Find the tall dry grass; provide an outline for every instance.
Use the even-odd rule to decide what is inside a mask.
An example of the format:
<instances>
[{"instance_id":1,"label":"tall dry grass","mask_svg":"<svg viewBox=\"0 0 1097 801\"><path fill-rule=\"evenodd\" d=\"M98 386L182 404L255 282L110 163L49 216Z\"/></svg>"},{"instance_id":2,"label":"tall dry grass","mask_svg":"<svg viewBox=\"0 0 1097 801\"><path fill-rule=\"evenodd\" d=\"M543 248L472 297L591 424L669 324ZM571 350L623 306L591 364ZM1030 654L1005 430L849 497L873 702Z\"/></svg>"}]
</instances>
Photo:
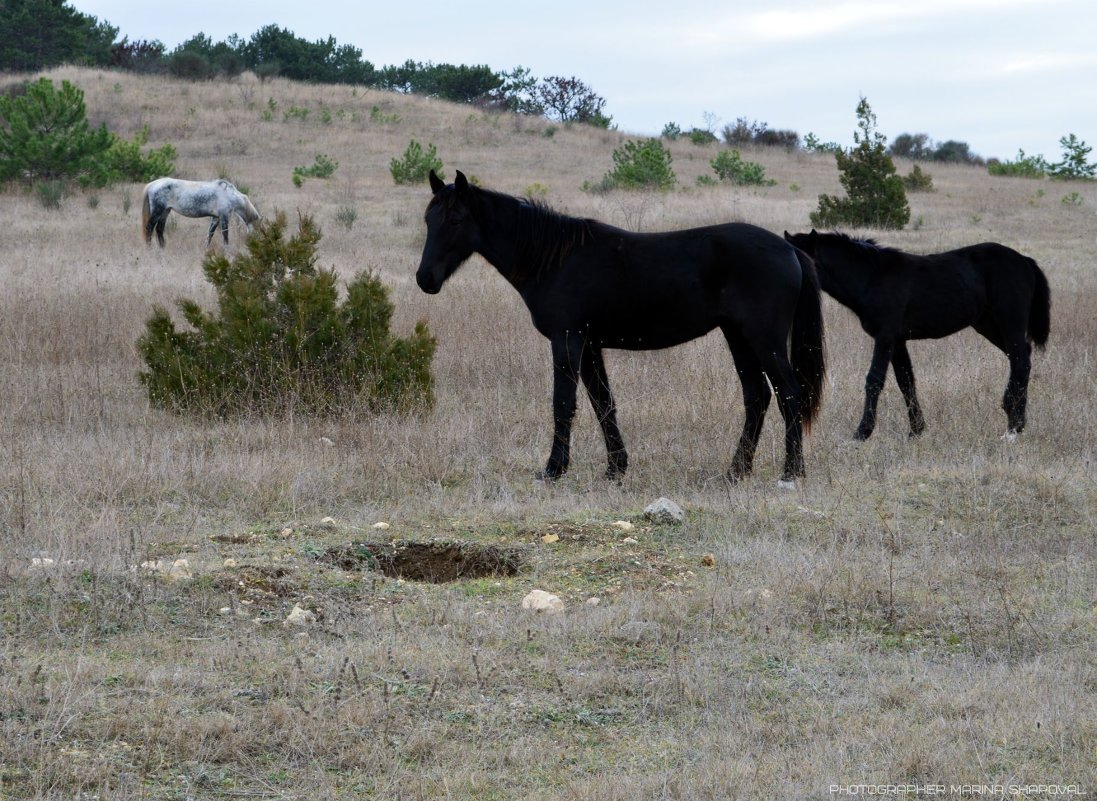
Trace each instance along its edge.
<instances>
[{"instance_id":1,"label":"tall dry grass","mask_svg":"<svg viewBox=\"0 0 1097 801\"><path fill-rule=\"evenodd\" d=\"M549 446L549 352L512 289L475 258L434 298L414 287L428 189L394 186L387 167L412 138L436 145L446 166L514 195L541 189L556 209L646 231L741 219L778 231L803 229L819 194L840 189L832 156L752 150L777 185L767 189L695 188L716 148L672 143L677 192L588 194L578 188L606 173L623 133L572 128L358 88L309 86L245 76L234 83L193 84L82 69L49 72L84 89L90 116L126 138L147 124L152 144L175 143L181 177L227 176L245 187L260 210L311 213L325 229L319 259L346 277L369 267L392 288L398 331L425 316L437 338L437 409L426 418L188 420L150 408L134 375L141 367L134 345L154 304L213 299L201 273L205 223L179 218L161 251L142 242L136 184L69 198L58 214L16 189L1 194L0 418L0 798L211 798L830 798L833 783L1075 784L1097 792L1097 710L1094 437L1097 193L1092 186L993 178L975 167L933 166L934 193L913 195L909 229L878 234L885 243L925 253L993 239L1033 256L1048 273L1053 295L1052 342L1034 361L1028 430L1014 446L1001 442L1006 359L973 332L910 347L929 430L911 442L895 384L886 386L876 435L865 444L852 443L871 346L850 313L828 301L829 386L822 416L807 444L808 477L793 494L775 490L782 444L771 411L753 478L733 488L722 481L743 418L739 390L725 345L715 336L670 351L607 356L632 465L622 484L603 483L604 450L590 409L579 411L571 474L553 487L531 481ZM530 569L518 577L426 586L333 566L318 556L347 541L384 537L518 545L530 553ZM641 525L631 546L610 525L665 494L691 515L677 530ZM517 603L533 585L560 592L570 606L563 618L529 618ZM143 560L188 558L196 580L172 585L131 570ZM321 152L340 163L333 178L292 186L291 173ZM317 610L322 623L300 637L277 624L295 602ZM359 212L351 229L336 221L346 206ZM307 120L282 117L292 107L310 109ZM1071 190L1085 197L1081 206L1059 202ZM381 518L393 526L384 536L368 528Z\"/></svg>"}]
</instances>

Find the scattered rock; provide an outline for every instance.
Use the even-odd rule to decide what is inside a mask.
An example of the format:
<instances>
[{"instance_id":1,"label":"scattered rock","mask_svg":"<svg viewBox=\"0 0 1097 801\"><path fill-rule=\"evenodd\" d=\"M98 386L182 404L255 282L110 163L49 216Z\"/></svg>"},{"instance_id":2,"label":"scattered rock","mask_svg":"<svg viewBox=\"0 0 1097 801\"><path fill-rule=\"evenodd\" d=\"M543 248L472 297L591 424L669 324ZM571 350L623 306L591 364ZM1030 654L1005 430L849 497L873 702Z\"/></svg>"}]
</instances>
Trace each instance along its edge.
<instances>
[{"instance_id":1,"label":"scattered rock","mask_svg":"<svg viewBox=\"0 0 1097 801\"><path fill-rule=\"evenodd\" d=\"M236 559L230 557L223 560L223 567L228 569L237 568L238 564Z\"/></svg>"},{"instance_id":2,"label":"scattered rock","mask_svg":"<svg viewBox=\"0 0 1097 801\"><path fill-rule=\"evenodd\" d=\"M538 613L555 614L564 611L564 603L558 596L539 589L534 589L523 598L521 605L523 609L527 609Z\"/></svg>"},{"instance_id":3,"label":"scattered rock","mask_svg":"<svg viewBox=\"0 0 1097 801\"><path fill-rule=\"evenodd\" d=\"M293 535L294 531L291 527L285 527L280 530L279 535L281 539L287 539Z\"/></svg>"},{"instance_id":4,"label":"scattered rock","mask_svg":"<svg viewBox=\"0 0 1097 801\"><path fill-rule=\"evenodd\" d=\"M705 553L701 558L700 562L703 566L708 567L713 567L716 563L716 559L713 553Z\"/></svg>"},{"instance_id":5,"label":"scattered rock","mask_svg":"<svg viewBox=\"0 0 1097 801\"><path fill-rule=\"evenodd\" d=\"M323 518L319 521L321 526L330 527L335 527L336 523L335 518L328 516Z\"/></svg>"},{"instance_id":6,"label":"scattered rock","mask_svg":"<svg viewBox=\"0 0 1097 801\"><path fill-rule=\"evenodd\" d=\"M325 436L321 436L318 441L322 446L329 448L335 445L334 441L329 438Z\"/></svg>"},{"instance_id":7,"label":"scattered rock","mask_svg":"<svg viewBox=\"0 0 1097 801\"><path fill-rule=\"evenodd\" d=\"M684 522L684 513L678 505L663 496L647 506L644 510L644 517L653 523L665 525L675 525Z\"/></svg>"},{"instance_id":8,"label":"scattered rock","mask_svg":"<svg viewBox=\"0 0 1097 801\"><path fill-rule=\"evenodd\" d=\"M601 601L600 597L595 596L588 598L585 602L585 604L592 607L600 605Z\"/></svg>"},{"instance_id":9,"label":"scattered rock","mask_svg":"<svg viewBox=\"0 0 1097 801\"><path fill-rule=\"evenodd\" d=\"M31 566L35 568L42 568L46 569L56 567L56 560L49 557L33 557L31 561Z\"/></svg>"},{"instance_id":10,"label":"scattered rock","mask_svg":"<svg viewBox=\"0 0 1097 801\"><path fill-rule=\"evenodd\" d=\"M170 581L178 581L189 580L193 578L187 559L177 559L171 565L167 571L166 576Z\"/></svg>"},{"instance_id":11,"label":"scattered rock","mask_svg":"<svg viewBox=\"0 0 1097 801\"><path fill-rule=\"evenodd\" d=\"M541 537L542 542L549 544L554 543L559 541L560 537L556 534L546 534Z\"/></svg>"},{"instance_id":12,"label":"scattered rock","mask_svg":"<svg viewBox=\"0 0 1097 801\"><path fill-rule=\"evenodd\" d=\"M184 581L191 580L193 576L188 561L181 558L170 563L165 560L159 560L145 561L140 565L140 569L156 574L168 581Z\"/></svg>"},{"instance_id":13,"label":"scattered rock","mask_svg":"<svg viewBox=\"0 0 1097 801\"><path fill-rule=\"evenodd\" d=\"M636 643L643 641L649 641L658 638L661 631L659 623L640 620L634 620L622 625L617 633L623 638Z\"/></svg>"},{"instance_id":14,"label":"scattered rock","mask_svg":"<svg viewBox=\"0 0 1097 801\"><path fill-rule=\"evenodd\" d=\"M635 545L640 543L636 538L630 536L626 537L622 540L622 544L629 545Z\"/></svg>"},{"instance_id":15,"label":"scattered rock","mask_svg":"<svg viewBox=\"0 0 1097 801\"><path fill-rule=\"evenodd\" d=\"M303 607L299 604L295 604L292 610L283 622L283 626L287 627L294 626L299 626L303 627L315 624L317 619L315 613L310 610Z\"/></svg>"},{"instance_id":16,"label":"scattered rock","mask_svg":"<svg viewBox=\"0 0 1097 801\"><path fill-rule=\"evenodd\" d=\"M616 520L611 525L618 530L627 532L634 530L635 527L633 523L625 520Z\"/></svg>"},{"instance_id":17,"label":"scattered rock","mask_svg":"<svg viewBox=\"0 0 1097 801\"><path fill-rule=\"evenodd\" d=\"M388 530L390 527L390 523L383 521L379 521L373 524L372 528L376 530Z\"/></svg>"}]
</instances>

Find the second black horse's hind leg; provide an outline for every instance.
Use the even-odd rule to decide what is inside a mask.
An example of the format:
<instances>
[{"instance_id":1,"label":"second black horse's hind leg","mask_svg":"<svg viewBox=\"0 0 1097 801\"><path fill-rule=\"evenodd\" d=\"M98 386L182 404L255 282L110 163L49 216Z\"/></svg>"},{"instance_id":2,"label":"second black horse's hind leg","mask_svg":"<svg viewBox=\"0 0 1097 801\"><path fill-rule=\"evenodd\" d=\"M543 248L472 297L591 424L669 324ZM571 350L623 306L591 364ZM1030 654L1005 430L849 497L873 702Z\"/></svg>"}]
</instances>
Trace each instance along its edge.
<instances>
[{"instance_id":1,"label":"second black horse's hind leg","mask_svg":"<svg viewBox=\"0 0 1097 801\"><path fill-rule=\"evenodd\" d=\"M1010 362L1010 373L1002 404L1003 409L1007 416L1007 438L1011 438L1024 430L1026 422L1027 390L1031 369L1031 345L1026 341L1021 341L1011 346L1007 354Z\"/></svg>"},{"instance_id":2,"label":"second black horse's hind leg","mask_svg":"<svg viewBox=\"0 0 1097 801\"><path fill-rule=\"evenodd\" d=\"M607 479L616 479L624 476L628 466L628 459L626 450L616 417L616 407L611 391L601 349L589 346L582 351L580 358L580 375L586 388L592 407L601 427L608 455L608 464L605 475Z\"/></svg>"}]
</instances>

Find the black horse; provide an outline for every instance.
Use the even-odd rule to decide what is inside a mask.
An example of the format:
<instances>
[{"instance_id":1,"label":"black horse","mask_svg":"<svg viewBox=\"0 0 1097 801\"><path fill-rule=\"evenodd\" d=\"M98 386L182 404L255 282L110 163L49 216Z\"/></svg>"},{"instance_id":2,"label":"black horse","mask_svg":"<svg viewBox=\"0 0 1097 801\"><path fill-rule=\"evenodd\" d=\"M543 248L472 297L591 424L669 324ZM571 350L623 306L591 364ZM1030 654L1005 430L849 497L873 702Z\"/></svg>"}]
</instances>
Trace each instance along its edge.
<instances>
[{"instance_id":1,"label":"black horse","mask_svg":"<svg viewBox=\"0 0 1097 801\"><path fill-rule=\"evenodd\" d=\"M550 340L554 370L553 412L554 434L549 458L539 477L553 480L567 471L578 381L582 380L602 429L608 453L607 479L619 477L627 470L627 456L602 355L603 347L642 350L673 347L720 328L727 339L743 389L747 419L728 475L733 481L749 473L771 393L766 377L772 382L785 424L784 483L804 475L802 427L809 426L819 408L825 368L820 290L812 261L775 234L747 224L729 224L665 233L637 234L593 220L568 217L536 203L470 185L461 171L448 186L432 172L429 180L434 194L425 211L427 236L416 280L422 290L433 295L474 252L484 256L521 295L539 332Z\"/></svg>"},{"instance_id":2,"label":"black horse","mask_svg":"<svg viewBox=\"0 0 1097 801\"><path fill-rule=\"evenodd\" d=\"M1050 329L1050 292L1046 277L1034 260L1005 246L989 242L931 255L914 255L839 233L821 234L814 230L806 234L785 235L785 239L814 258L823 290L857 314L864 329L874 340L874 352L867 377L864 410L854 438L866 440L875 428L877 402L891 364L907 407L911 436L920 435L926 426L916 394L913 370L906 340L944 337L971 326L1009 357L1010 373L1002 404L1008 420L1007 438L1011 441L1025 428L1031 345L1044 348Z\"/></svg>"}]
</instances>

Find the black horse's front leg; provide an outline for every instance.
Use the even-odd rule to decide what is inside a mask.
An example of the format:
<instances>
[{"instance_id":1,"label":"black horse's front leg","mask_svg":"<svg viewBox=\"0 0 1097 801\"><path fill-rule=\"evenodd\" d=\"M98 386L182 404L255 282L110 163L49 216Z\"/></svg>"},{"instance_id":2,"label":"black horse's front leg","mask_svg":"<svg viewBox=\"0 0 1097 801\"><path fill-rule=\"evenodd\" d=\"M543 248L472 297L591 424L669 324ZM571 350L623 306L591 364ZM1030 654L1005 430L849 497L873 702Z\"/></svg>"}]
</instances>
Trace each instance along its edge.
<instances>
[{"instance_id":1,"label":"black horse's front leg","mask_svg":"<svg viewBox=\"0 0 1097 801\"><path fill-rule=\"evenodd\" d=\"M899 387L903 395L907 408L910 427L910 436L915 437L921 435L925 428L924 417L916 393L915 379L911 360L905 341L901 340L896 343L892 357L892 367Z\"/></svg>"},{"instance_id":2,"label":"black horse's front leg","mask_svg":"<svg viewBox=\"0 0 1097 801\"><path fill-rule=\"evenodd\" d=\"M874 345L874 349L870 368L866 377L865 392L865 400L863 414L854 438L861 441L866 440L871 436L875 427L878 400L884 385L894 348L894 341L890 339L877 338Z\"/></svg>"},{"instance_id":3,"label":"black horse's front leg","mask_svg":"<svg viewBox=\"0 0 1097 801\"><path fill-rule=\"evenodd\" d=\"M577 339L570 341L566 336L552 341L553 374L553 418L554 432L549 458L544 469L538 473L538 478L544 480L555 480L567 471L570 459L570 443L571 429L576 409L577 388L582 348L582 342Z\"/></svg>"},{"instance_id":4,"label":"black horse's front leg","mask_svg":"<svg viewBox=\"0 0 1097 801\"><path fill-rule=\"evenodd\" d=\"M607 479L616 479L622 477L627 470L628 462L627 453L617 421L615 402L612 395L601 349L588 345L581 354L580 373L594 411L602 430L608 457L608 464L605 475Z\"/></svg>"}]
</instances>

